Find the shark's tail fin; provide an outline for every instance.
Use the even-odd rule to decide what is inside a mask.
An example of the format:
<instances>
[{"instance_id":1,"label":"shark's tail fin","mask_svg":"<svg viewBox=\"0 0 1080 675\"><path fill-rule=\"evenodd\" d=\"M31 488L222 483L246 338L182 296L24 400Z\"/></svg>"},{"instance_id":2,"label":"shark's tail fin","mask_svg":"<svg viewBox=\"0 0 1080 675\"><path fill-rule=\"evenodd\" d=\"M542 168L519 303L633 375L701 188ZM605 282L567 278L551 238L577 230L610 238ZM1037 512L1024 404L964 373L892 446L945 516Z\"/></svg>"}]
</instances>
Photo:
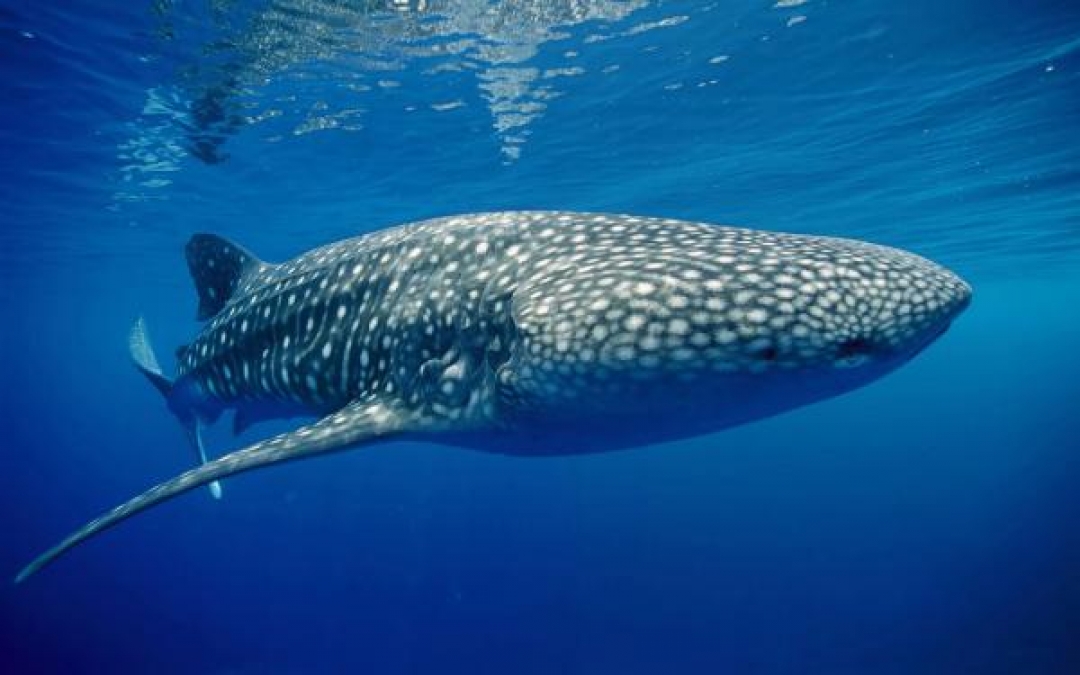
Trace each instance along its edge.
<instances>
[{"instance_id":1,"label":"shark's tail fin","mask_svg":"<svg viewBox=\"0 0 1080 675\"><path fill-rule=\"evenodd\" d=\"M173 388L173 381L164 375L150 343L144 319L140 316L133 325L129 335L129 352L136 367L169 401ZM199 459L200 464L206 464L207 458L201 437L199 420L195 414L180 420ZM209 483L209 489L214 498L220 499L222 495L221 484L216 480Z\"/></svg>"},{"instance_id":2,"label":"shark's tail fin","mask_svg":"<svg viewBox=\"0 0 1080 675\"><path fill-rule=\"evenodd\" d=\"M140 316L132 326L129 336L129 351L136 368L145 375L150 382L168 399L172 389L172 381L164 375L150 344L144 319Z\"/></svg>"}]
</instances>

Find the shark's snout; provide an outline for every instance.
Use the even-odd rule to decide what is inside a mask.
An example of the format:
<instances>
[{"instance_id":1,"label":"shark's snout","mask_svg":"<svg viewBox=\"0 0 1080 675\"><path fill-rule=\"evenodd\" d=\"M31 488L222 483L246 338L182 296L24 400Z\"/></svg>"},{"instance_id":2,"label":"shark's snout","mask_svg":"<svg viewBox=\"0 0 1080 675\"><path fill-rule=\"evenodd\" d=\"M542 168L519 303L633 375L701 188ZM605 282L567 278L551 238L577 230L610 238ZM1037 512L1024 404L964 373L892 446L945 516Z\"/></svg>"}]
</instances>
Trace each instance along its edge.
<instances>
[{"instance_id":1,"label":"shark's snout","mask_svg":"<svg viewBox=\"0 0 1080 675\"><path fill-rule=\"evenodd\" d=\"M779 274L756 274L774 285L762 294L769 301L761 312L766 320L755 328L753 345L769 343L777 357L769 360L781 369L813 369L822 367L861 372L889 368L914 356L942 334L971 301L972 290L969 284L948 269L919 255L888 247L840 239L815 238L799 245L786 268Z\"/></svg>"},{"instance_id":2,"label":"shark's snout","mask_svg":"<svg viewBox=\"0 0 1080 675\"><path fill-rule=\"evenodd\" d=\"M861 321L861 336L881 358L899 357L905 361L920 352L946 332L957 317L970 305L973 290L967 282L949 269L915 254L883 247L870 246L869 251L873 272L846 287L845 292L856 296L863 295L870 298L868 316Z\"/></svg>"},{"instance_id":3,"label":"shark's snout","mask_svg":"<svg viewBox=\"0 0 1080 675\"><path fill-rule=\"evenodd\" d=\"M957 317L964 312L971 303L973 291L971 286L958 275L945 268L926 260L926 264L933 265L936 269L933 277L934 285L928 289L929 306L937 305L938 309L930 314L926 332L917 343L914 349L907 354L908 358L913 357L945 334Z\"/></svg>"},{"instance_id":4,"label":"shark's snout","mask_svg":"<svg viewBox=\"0 0 1080 675\"><path fill-rule=\"evenodd\" d=\"M950 296L952 305L952 318L956 317L964 311L970 304L972 299L973 291L972 287L963 279L954 273L948 272L950 278L946 292Z\"/></svg>"}]
</instances>

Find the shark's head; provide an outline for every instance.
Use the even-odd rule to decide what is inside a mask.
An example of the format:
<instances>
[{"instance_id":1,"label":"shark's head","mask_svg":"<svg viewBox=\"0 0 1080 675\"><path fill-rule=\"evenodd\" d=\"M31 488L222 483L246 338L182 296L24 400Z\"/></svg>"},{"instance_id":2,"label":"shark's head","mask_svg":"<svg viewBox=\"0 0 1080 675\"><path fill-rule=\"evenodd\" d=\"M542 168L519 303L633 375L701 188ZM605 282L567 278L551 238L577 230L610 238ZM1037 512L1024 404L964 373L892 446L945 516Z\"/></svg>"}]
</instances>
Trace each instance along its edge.
<instances>
[{"instance_id":1,"label":"shark's head","mask_svg":"<svg viewBox=\"0 0 1080 675\"><path fill-rule=\"evenodd\" d=\"M649 224L636 233L640 240L622 247L614 237L604 260L552 269L550 262L516 294L514 318L519 342L498 375L506 390L500 399L514 414L565 430L567 446L580 447L591 437L615 447L712 431L763 418L855 389L876 380L911 359L941 335L970 302L971 288L952 272L920 256L892 248L845 239L769 233L733 228L668 233L663 225ZM537 451L544 451L546 441L537 441Z\"/></svg>"},{"instance_id":2,"label":"shark's head","mask_svg":"<svg viewBox=\"0 0 1080 675\"><path fill-rule=\"evenodd\" d=\"M849 391L876 380L911 359L941 335L970 302L972 288L952 272L920 256L892 248L845 239L764 234L731 229L724 234L732 243L713 244L700 255L689 246L670 252L668 260L636 262L632 273L620 273L620 260L595 269L576 269L569 283L563 276L533 292L537 308L523 308L521 372L528 374L514 384L531 405L558 406L569 417L615 411L619 418L647 416L656 438L730 426L768 416ZM543 326L556 307L571 307L574 322L560 316L548 330Z\"/></svg>"},{"instance_id":3,"label":"shark's head","mask_svg":"<svg viewBox=\"0 0 1080 675\"><path fill-rule=\"evenodd\" d=\"M943 334L971 302L972 288L950 270L917 255L888 247L841 239L809 238L801 243L806 249L777 273L752 272L741 275L725 298L733 309L729 309L730 335L722 331L717 337L730 339L729 351L723 355L732 376L754 383L748 387L772 402L774 407L783 409L838 394L871 382L910 360Z\"/></svg>"},{"instance_id":4,"label":"shark's head","mask_svg":"<svg viewBox=\"0 0 1080 675\"><path fill-rule=\"evenodd\" d=\"M795 275L776 275L771 288L758 299L762 312L747 311L743 317L746 323L765 324L754 341L747 344L751 358L783 368L842 371L891 369L913 357L946 331L954 319L969 305L972 291L969 285L951 271L915 254L881 246L842 240L826 240L832 248L827 259L820 256L808 260ZM796 312L787 312L794 300L799 307Z\"/></svg>"}]
</instances>

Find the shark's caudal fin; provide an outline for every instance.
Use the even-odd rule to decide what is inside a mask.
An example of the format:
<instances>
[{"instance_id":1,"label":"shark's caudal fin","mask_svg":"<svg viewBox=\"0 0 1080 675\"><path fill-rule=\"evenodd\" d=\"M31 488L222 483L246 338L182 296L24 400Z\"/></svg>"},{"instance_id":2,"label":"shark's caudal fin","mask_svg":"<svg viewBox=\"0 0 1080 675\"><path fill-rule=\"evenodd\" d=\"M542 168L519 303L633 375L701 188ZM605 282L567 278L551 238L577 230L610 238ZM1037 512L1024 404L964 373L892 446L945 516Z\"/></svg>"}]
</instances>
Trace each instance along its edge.
<instances>
[{"instance_id":1,"label":"shark's caudal fin","mask_svg":"<svg viewBox=\"0 0 1080 675\"><path fill-rule=\"evenodd\" d=\"M129 335L129 352L136 367L169 401L173 388L173 381L164 375L151 345L144 319L140 316L133 325ZM199 419L193 413L186 416L177 416L184 427L191 444L196 451L200 464L205 464L207 460L201 437ZM221 499L222 491L219 481L212 481L209 486L210 493L217 499Z\"/></svg>"},{"instance_id":2,"label":"shark's caudal fin","mask_svg":"<svg viewBox=\"0 0 1080 675\"><path fill-rule=\"evenodd\" d=\"M312 424L231 453L182 474L153 488L92 521L34 560L19 573L14 582L20 583L73 547L96 534L152 506L211 481L268 465L338 450L408 430L416 424L416 418L403 408L371 399L354 401L341 410Z\"/></svg>"},{"instance_id":3,"label":"shark's caudal fin","mask_svg":"<svg viewBox=\"0 0 1080 675\"><path fill-rule=\"evenodd\" d=\"M197 318L202 321L213 317L228 303L234 293L249 279L269 266L240 246L220 236L211 234L195 234L187 243L185 251L190 273L194 281L199 299Z\"/></svg>"},{"instance_id":4,"label":"shark's caudal fin","mask_svg":"<svg viewBox=\"0 0 1080 675\"><path fill-rule=\"evenodd\" d=\"M135 365L166 398L170 395L172 388L172 381L164 375L151 346L144 319L140 316L132 326L129 335L129 349L130 355Z\"/></svg>"}]
</instances>

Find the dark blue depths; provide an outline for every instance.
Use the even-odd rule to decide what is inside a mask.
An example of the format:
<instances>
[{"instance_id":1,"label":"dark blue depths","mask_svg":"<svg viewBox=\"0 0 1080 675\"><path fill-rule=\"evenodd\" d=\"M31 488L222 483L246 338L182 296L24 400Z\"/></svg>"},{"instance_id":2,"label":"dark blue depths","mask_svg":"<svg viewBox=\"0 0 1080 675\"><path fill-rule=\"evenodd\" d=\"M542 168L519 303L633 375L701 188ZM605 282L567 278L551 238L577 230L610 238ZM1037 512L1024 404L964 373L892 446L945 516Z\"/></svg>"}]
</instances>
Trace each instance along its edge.
<instances>
[{"instance_id":1,"label":"dark blue depths","mask_svg":"<svg viewBox=\"0 0 1080 675\"><path fill-rule=\"evenodd\" d=\"M126 358L126 330L143 312L163 354L193 335L195 302L182 259L182 243L195 231L220 231L272 260L380 226L433 215L500 208L610 210L863 238L917 250L959 271L976 287L975 303L943 339L900 371L866 389L765 422L688 442L599 456L530 460L397 443L230 479L221 503L200 491L147 513L83 547L23 586L0 589L0 671L17 673L325 673L352 672L585 673L1080 673L1080 468L1077 415L1080 398L1080 135L1078 13L1069 3L809 2L787 7L768 2L595 4L595 18L553 20L555 29L481 24L492 44L532 44L533 54L467 55L472 66L425 75L449 56L409 57L382 66L300 46L287 65L265 66L265 44L243 39L261 5L218 15L200 6L99 3L0 3L0 312L0 391L4 421L0 455L0 569L10 573L82 522L192 463L181 430ZM208 438L217 453L290 425L259 426L234 440L223 423ZM281 30L299 37L307 25L298 19ZM443 3L448 14L485 3Z\"/></svg>"}]
</instances>

